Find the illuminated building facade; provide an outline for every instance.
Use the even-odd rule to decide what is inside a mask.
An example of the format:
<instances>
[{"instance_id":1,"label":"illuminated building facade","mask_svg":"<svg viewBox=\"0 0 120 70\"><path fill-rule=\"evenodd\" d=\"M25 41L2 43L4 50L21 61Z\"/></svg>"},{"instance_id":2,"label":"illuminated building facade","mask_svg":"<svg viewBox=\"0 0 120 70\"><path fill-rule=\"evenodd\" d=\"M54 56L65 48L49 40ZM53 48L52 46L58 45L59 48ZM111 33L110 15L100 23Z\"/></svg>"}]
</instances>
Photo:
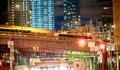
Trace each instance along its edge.
<instances>
[{"instance_id":1,"label":"illuminated building facade","mask_svg":"<svg viewBox=\"0 0 120 70\"><path fill-rule=\"evenodd\" d=\"M31 18L30 16L31 20L31 27L36 28L41 28L45 29L54 30L55 25L54 24L54 0L30 0L31 12Z\"/></svg>"},{"instance_id":2,"label":"illuminated building facade","mask_svg":"<svg viewBox=\"0 0 120 70\"><path fill-rule=\"evenodd\" d=\"M30 16L29 18L30 14L29 1L30 0L8 0L8 5L9 19L9 23L8 24L12 25L25 26L30 26Z\"/></svg>"},{"instance_id":3,"label":"illuminated building facade","mask_svg":"<svg viewBox=\"0 0 120 70\"><path fill-rule=\"evenodd\" d=\"M64 17L65 26L64 27L67 29L69 30L70 29L74 29L75 26L79 24L80 24L80 0L64 0ZM69 27L65 27L66 26L67 26Z\"/></svg>"}]
</instances>

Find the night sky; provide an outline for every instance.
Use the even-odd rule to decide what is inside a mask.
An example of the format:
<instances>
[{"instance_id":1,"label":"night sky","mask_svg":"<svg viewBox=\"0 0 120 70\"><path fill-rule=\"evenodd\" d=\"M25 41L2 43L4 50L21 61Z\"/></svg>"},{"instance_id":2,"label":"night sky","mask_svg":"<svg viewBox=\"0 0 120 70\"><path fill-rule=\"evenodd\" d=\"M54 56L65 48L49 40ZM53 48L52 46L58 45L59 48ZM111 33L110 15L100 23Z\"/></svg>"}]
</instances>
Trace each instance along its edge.
<instances>
[{"instance_id":1,"label":"night sky","mask_svg":"<svg viewBox=\"0 0 120 70\"><path fill-rule=\"evenodd\" d=\"M7 8L8 4L7 6L7 0L0 0L0 24L5 24L8 20L7 16L8 12L7 13Z\"/></svg>"}]
</instances>

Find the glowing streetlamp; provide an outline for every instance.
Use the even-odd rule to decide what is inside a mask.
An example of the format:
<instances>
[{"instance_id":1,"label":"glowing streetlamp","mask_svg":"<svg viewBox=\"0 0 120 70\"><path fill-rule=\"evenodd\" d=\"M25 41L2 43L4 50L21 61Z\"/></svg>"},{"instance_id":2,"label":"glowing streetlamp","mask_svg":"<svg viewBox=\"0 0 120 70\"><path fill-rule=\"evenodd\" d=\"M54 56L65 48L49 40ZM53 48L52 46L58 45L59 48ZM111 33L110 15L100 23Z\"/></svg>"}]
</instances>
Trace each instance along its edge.
<instances>
[{"instance_id":1,"label":"glowing streetlamp","mask_svg":"<svg viewBox=\"0 0 120 70\"><path fill-rule=\"evenodd\" d=\"M86 43L85 39L78 39L78 45L81 47L85 47Z\"/></svg>"}]
</instances>

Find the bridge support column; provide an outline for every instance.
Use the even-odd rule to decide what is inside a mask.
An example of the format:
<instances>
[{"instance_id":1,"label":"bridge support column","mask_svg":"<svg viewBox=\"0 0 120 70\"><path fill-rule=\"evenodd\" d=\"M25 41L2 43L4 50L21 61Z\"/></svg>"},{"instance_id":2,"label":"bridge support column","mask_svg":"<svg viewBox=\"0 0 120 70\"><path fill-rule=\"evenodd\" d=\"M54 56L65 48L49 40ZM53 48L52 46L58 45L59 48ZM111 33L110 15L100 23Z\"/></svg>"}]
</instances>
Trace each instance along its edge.
<instances>
[{"instance_id":1,"label":"bridge support column","mask_svg":"<svg viewBox=\"0 0 120 70\"><path fill-rule=\"evenodd\" d=\"M116 50L117 54L120 49L120 0L112 0L113 2L113 22L115 26L114 30L114 34L116 41L115 39L116 44L115 48L116 46ZM117 69L115 70L119 70L120 65L119 67L118 53L117 55L116 53L117 63L116 61L117 67Z\"/></svg>"},{"instance_id":2,"label":"bridge support column","mask_svg":"<svg viewBox=\"0 0 120 70\"><path fill-rule=\"evenodd\" d=\"M90 70L94 70L92 69L93 67L93 62L92 58L94 57L91 57L90 60Z\"/></svg>"},{"instance_id":3,"label":"bridge support column","mask_svg":"<svg viewBox=\"0 0 120 70\"><path fill-rule=\"evenodd\" d=\"M14 45L13 41L9 40L11 41L8 41L8 48L10 48L10 70L13 70L13 66L14 58L14 46L12 45ZM11 39L11 38L10 37L10 39Z\"/></svg>"},{"instance_id":4,"label":"bridge support column","mask_svg":"<svg viewBox=\"0 0 120 70\"><path fill-rule=\"evenodd\" d=\"M14 56L12 52L10 52L10 70L13 70L13 62L14 62L13 58ZM10 48L10 50L11 50L11 49Z\"/></svg>"},{"instance_id":5,"label":"bridge support column","mask_svg":"<svg viewBox=\"0 0 120 70\"><path fill-rule=\"evenodd\" d=\"M97 57L95 55L93 58L93 70L97 70Z\"/></svg>"}]
</instances>

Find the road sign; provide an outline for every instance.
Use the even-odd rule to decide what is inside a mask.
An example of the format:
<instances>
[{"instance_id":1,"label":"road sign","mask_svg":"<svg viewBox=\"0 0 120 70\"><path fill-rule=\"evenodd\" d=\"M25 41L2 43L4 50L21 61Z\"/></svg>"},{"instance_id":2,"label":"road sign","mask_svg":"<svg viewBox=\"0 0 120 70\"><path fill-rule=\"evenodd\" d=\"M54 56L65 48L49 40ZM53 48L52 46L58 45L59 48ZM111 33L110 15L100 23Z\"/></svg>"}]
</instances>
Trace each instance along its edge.
<instances>
[{"instance_id":1,"label":"road sign","mask_svg":"<svg viewBox=\"0 0 120 70\"><path fill-rule=\"evenodd\" d=\"M82 70L82 62L74 62L74 70Z\"/></svg>"},{"instance_id":2,"label":"road sign","mask_svg":"<svg viewBox=\"0 0 120 70\"><path fill-rule=\"evenodd\" d=\"M12 41L8 41L8 48L13 48L14 42Z\"/></svg>"}]
</instances>

